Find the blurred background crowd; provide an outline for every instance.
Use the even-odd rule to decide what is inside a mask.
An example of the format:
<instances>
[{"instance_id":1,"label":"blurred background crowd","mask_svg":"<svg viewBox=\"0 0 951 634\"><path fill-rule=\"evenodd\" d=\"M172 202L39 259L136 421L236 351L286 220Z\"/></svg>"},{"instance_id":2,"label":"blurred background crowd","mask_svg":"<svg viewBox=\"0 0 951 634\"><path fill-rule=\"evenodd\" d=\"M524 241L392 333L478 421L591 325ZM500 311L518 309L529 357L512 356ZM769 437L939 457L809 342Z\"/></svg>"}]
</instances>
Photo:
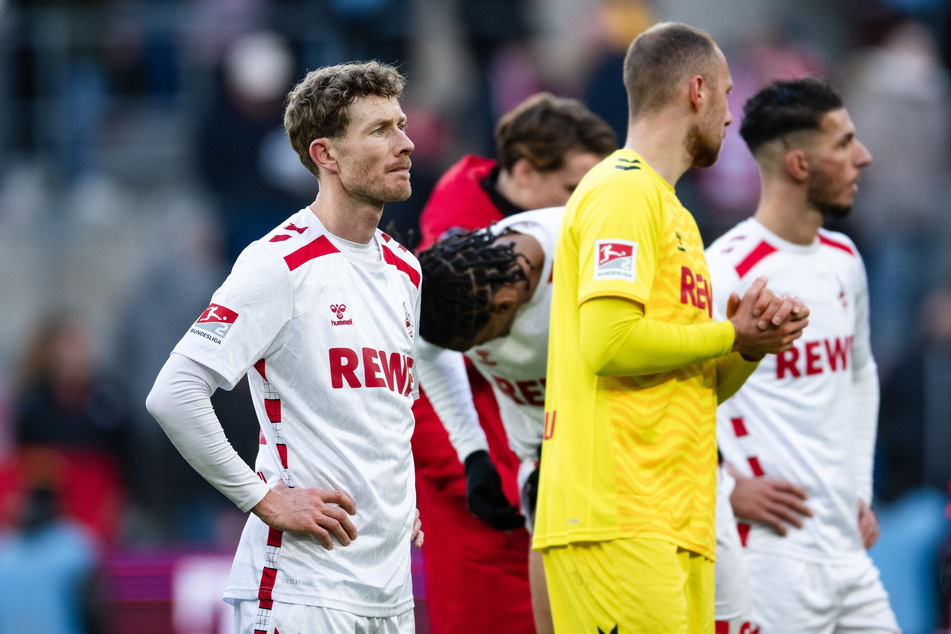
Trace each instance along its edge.
<instances>
[{"instance_id":1,"label":"blurred background crowd","mask_svg":"<svg viewBox=\"0 0 951 634\"><path fill-rule=\"evenodd\" d=\"M79 602L95 632L115 629L114 607L124 590L119 562L163 551L231 552L245 518L186 465L145 410L144 398L171 349L204 308L241 248L314 199L315 183L291 149L281 127L284 94L309 68L370 57L398 64L409 80L403 103L414 143L411 199L386 206L382 225L412 247L418 240L416 218L438 176L465 153L494 156L493 125L500 115L540 89L582 99L624 138L627 108L620 65L630 39L656 20L679 20L710 31L726 53L735 83L730 106L738 123L745 98L771 79L813 74L829 77L842 91L860 137L873 154L851 217L832 228L846 231L858 244L869 272L873 345L883 386L875 480L882 539L873 551L905 632L930 632L949 625L937 572L949 525L945 514L951 470L951 49L951 4L944 0L178 0L0 0L0 472L0 579L0 603L25 595L23 578L11 585L9 572L43 554L66 578L84 580ZM708 243L755 209L759 184L755 165L737 133L732 125L716 167L688 174L677 187ZM239 453L252 460L258 432L245 385L215 395L216 407ZM76 546L61 535L48 544L22 539L52 526L69 534Z\"/></svg>"}]
</instances>

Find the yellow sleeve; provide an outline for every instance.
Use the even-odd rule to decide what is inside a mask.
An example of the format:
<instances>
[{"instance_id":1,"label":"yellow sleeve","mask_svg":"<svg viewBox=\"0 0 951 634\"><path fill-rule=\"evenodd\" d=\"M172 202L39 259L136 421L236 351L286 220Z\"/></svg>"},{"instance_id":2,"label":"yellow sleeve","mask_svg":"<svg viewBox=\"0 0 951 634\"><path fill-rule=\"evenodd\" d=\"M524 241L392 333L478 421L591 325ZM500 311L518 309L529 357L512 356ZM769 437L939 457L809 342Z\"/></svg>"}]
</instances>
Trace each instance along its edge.
<instances>
[{"instance_id":1,"label":"yellow sleeve","mask_svg":"<svg viewBox=\"0 0 951 634\"><path fill-rule=\"evenodd\" d=\"M618 297L597 297L582 303L580 307L580 345L583 359L595 374L601 376L635 376L668 371L700 361L721 357L731 352L735 334L732 324L727 321L687 325L681 325L652 320L645 317L642 304Z\"/></svg>"},{"instance_id":2,"label":"yellow sleeve","mask_svg":"<svg viewBox=\"0 0 951 634\"><path fill-rule=\"evenodd\" d=\"M717 394L718 404L721 404L737 392L750 375L754 372L759 365L759 361L747 361L737 351L716 359L717 385Z\"/></svg>"}]
</instances>

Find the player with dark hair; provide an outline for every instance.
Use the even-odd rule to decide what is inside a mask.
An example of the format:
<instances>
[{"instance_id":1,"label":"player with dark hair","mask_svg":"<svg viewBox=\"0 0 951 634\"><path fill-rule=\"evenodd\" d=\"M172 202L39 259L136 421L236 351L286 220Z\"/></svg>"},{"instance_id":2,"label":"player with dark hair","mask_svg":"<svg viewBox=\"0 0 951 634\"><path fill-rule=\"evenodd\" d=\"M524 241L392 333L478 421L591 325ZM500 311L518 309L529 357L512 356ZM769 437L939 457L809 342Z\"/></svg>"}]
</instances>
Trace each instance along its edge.
<instances>
[{"instance_id":1,"label":"player with dark hair","mask_svg":"<svg viewBox=\"0 0 951 634\"><path fill-rule=\"evenodd\" d=\"M413 368L417 349L420 273L415 257L377 228L385 203L410 196L409 157L415 147L405 132L406 119L399 102L405 80L392 66L369 62L326 67L310 72L289 94L284 119L291 145L320 184L315 200L245 249L208 308L182 338L158 376L146 404L188 463L240 508L251 512L239 543L225 597L235 608L236 631L261 633L370 631L387 634L415 631L409 543L423 544L415 498L410 438L413 430L412 404L417 391ZM217 388L231 389L246 374L261 428L261 446L253 471L232 449L209 399Z\"/></svg>"},{"instance_id":2,"label":"player with dark hair","mask_svg":"<svg viewBox=\"0 0 951 634\"><path fill-rule=\"evenodd\" d=\"M491 385L469 364L469 384L480 424L472 435L456 436L445 428L454 426L453 418L468 415L427 399L427 380L421 377L422 396L415 406L416 426L413 441L420 511L427 520L428 538L424 561L431 626L434 634L481 634L492 630L519 634L546 630L547 597L533 596L530 589L544 587L543 582L528 584L529 537L518 509L518 474L524 462L510 450ZM564 204L586 171L616 147L616 139L610 127L578 101L540 92L504 115L496 127L497 160L468 155L451 167L438 182L420 218L421 252L445 235L481 228L525 210ZM540 381L545 375L541 366L531 380Z\"/></svg>"},{"instance_id":3,"label":"player with dark hair","mask_svg":"<svg viewBox=\"0 0 951 634\"><path fill-rule=\"evenodd\" d=\"M497 244L496 236L487 231L447 236L419 254L420 264L425 273L425 283L430 301L423 300L419 334L427 341L438 346L462 352L481 342L480 334L498 310L494 308L493 300L501 289L507 285L530 284L525 272L526 257L514 251L514 244ZM498 334L488 332L483 335L505 336L504 330Z\"/></svg>"},{"instance_id":4,"label":"player with dark hair","mask_svg":"<svg viewBox=\"0 0 951 634\"><path fill-rule=\"evenodd\" d=\"M738 472L732 502L745 544L744 553L750 579L754 618L765 631L826 632L896 632L899 628L875 566L866 551L878 538L878 522L872 509L872 466L878 416L879 390L876 366L870 347L867 280L863 262L853 242L846 235L822 228L826 217L845 217L851 210L860 173L871 161L871 154L857 138L855 128L838 93L825 81L815 77L773 82L746 101L740 132L758 164L763 191L755 214L726 233L707 250L717 308L725 309L729 296L755 276L767 276L778 291L798 294L808 302L811 311L809 332L790 349L763 361L735 396L719 407L719 443L725 460ZM779 479L794 483L801 496L779 493L768 483Z\"/></svg>"}]
</instances>

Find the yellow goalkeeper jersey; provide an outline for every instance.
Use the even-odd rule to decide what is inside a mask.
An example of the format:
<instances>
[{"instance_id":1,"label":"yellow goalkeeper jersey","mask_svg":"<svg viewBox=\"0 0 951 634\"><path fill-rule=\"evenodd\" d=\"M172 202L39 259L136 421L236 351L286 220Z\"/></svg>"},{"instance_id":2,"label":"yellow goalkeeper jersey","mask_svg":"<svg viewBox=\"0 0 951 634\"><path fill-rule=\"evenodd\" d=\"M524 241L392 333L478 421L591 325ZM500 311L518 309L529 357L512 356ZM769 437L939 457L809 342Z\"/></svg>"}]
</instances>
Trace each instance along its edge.
<instances>
[{"instance_id":1,"label":"yellow goalkeeper jersey","mask_svg":"<svg viewBox=\"0 0 951 634\"><path fill-rule=\"evenodd\" d=\"M620 297L642 304L646 318L681 325L712 323L712 290L701 237L691 214L679 203L674 190L636 152L624 148L611 155L587 174L568 204L557 242L548 359L545 434L533 546L538 549L575 542L610 540L621 537L660 538L713 559L715 554L716 442L716 362L703 359L671 371L641 376L599 377L583 362L579 341L579 306L593 297Z\"/></svg>"}]
</instances>

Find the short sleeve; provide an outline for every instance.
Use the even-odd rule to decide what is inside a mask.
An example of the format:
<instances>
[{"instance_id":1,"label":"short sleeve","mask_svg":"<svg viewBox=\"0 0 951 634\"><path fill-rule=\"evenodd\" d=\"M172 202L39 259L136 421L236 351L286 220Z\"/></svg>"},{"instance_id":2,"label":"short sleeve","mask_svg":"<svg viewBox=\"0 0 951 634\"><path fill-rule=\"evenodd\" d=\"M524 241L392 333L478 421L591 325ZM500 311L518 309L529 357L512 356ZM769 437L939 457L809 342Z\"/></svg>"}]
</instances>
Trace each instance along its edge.
<instances>
[{"instance_id":1,"label":"short sleeve","mask_svg":"<svg viewBox=\"0 0 951 634\"><path fill-rule=\"evenodd\" d=\"M230 275L214 294L210 304L173 350L218 373L227 389L233 388L253 364L278 346L281 332L292 317L293 285L289 270L281 258L270 255L265 244L254 244L247 248L238 259Z\"/></svg>"}]
</instances>

